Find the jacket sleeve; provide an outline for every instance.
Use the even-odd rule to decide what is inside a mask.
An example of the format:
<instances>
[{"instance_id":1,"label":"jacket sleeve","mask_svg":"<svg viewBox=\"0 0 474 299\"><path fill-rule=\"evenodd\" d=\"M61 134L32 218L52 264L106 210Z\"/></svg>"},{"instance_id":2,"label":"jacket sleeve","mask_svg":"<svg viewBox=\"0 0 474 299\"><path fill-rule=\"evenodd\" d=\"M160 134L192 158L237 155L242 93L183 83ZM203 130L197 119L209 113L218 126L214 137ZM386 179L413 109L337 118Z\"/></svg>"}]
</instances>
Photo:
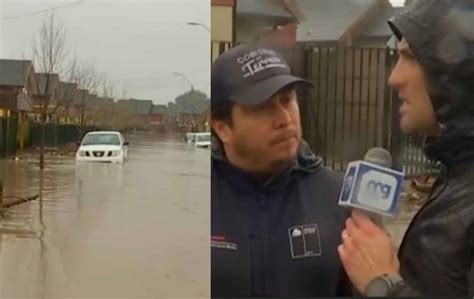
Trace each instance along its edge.
<instances>
[{"instance_id":1,"label":"jacket sleeve","mask_svg":"<svg viewBox=\"0 0 474 299\"><path fill-rule=\"evenodd\" d=\"M471 263L470 268L468 274L467 273L468 291L468 295L470 296L474 296L474 224L471 224L468 230L468 236L470 236L469 241L470 239L469 247L470 245Z\"/></svg>"},{"instance_id":2,"label":"jacket sleeve","mask_svg":"<svg viewBox=\"0 0 474 299\"><path fill-rule=\"evenodd\" d=\"M422 294L410 286L404 281L393 287L390 291L388 297L418 297L423 296ZM471 244L470 242L471 250L471 263L466 279L467 279L468 289L467 291L469 296L474 296L474 225L469 231L468 236L471 236Z\"/></svg>"},{"instance_id":3,"label":"jacket sleeve","mask_svg":"<svg viewBox=\"0 0 474 299\"><path fill-rule=\"evenodd\" d=\"M411 287L403 281L402 282L393 287L389 293L387 297L418 297L423 296L423 295ZM468 283L468 295L470 296L474 295L474 259L471 263L470 270L469 270L467 279Z\"/></svg>"},{"instance_id":4,"label":"jacket sleeve","mask_svg":"<svg viewBox=\"0 0 474 299\"><path fill-rule=\"evenodd\" d=\"M474 296L474 252L472 252L471 255L472 255L472 259L470 269L468 273L467 282L468 280L468 295L470 296Z\"/></svg>"}]
</instances>

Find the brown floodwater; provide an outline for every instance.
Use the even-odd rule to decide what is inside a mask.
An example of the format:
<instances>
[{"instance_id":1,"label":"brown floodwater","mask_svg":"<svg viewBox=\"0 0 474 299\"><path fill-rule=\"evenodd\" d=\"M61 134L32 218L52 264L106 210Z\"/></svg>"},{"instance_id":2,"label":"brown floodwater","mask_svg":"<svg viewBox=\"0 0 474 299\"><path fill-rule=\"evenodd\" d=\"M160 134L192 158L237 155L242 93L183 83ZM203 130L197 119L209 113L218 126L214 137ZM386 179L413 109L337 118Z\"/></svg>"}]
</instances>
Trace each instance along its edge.
<instances>
[{"instance_id":1,"label":"brown floodwater","mask_svg":"<svg viewBox=\"0 0 474 299\"><path fill-rule=\"evenodd\" d=\"M26 196L41 194L40 199L4 210L0 216L0 298L196 298L209 296L210 261L208 240L210 223L210 151L206 149L197 149L178 141L132 140L130 150L130 160L123 165L99 164L76 164L72 156L48 156L45 170L41 180L36 157L27 155L18 161L0 161L0 179L5 181L5 195Z\"/></svg>"}]
</instances>

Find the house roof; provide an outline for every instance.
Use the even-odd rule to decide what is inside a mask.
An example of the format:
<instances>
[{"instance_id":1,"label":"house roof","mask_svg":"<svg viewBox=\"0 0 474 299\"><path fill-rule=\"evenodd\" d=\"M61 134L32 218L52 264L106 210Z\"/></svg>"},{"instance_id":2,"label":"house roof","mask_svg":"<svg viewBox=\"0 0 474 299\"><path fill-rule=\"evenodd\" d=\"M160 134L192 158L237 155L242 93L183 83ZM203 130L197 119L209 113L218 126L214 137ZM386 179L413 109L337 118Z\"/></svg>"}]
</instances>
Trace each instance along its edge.
<instances>
[{"instance_id":1,"label":"house roof","mask_svg":"<svg viewBox=\"0 0 474 299\"><path fill-rule=\"evenodd\" d=\"M295 3L304 13L306 20L300 23L297 30L297 42L303 42L328 41L338 41L351 25L355 23L372 7L379 1L377 0L294 0Z\"/></svg>"},{"instance_id":2,"label":"house roof","mask_svg":"<svg viewBox=\"0 0 474 299\"><path fill-rule=\"evenodd\" d=\"M132 113L132 106L129 100L123 99L121 99L117 101L116 106L119 110L130 113Z\"/></svg>"},{"instance_id":3,"label":"house roof","mask_svg":"<svg viewBox=\"0 0 474 299\"><path fill-rule=\"evenodd\" d=\"M81 100L81 101L87 98L88 96L89 98L89 91L85 89L78 89L77 92L76 96L77 94L76 100Z\"/></svg>"},{"instance_id":4,"label":"house roof","mask_svg":"<svg viewBox=\"0 0 474 299\"><path fill-rule=\"evenodd\" d=\"M57 74L37 73L36 75L38 86L38 90L33 94L38 95L46 95L46 84L48 83L48 87L47 94L51 96L54 92L59 86L60 82L59 75ZM49 77L49 83L46 81L48 81L48 75Z\"/></svg>"},{"instance_id":5,"label":"house roof","mask_svg":"<svg viewBox=\"0 0 474 299\"><path fill-rule=\"evenodd\" d=\"M32 70L34 71L31 61L27 60L18 60L0 59L0 85L9 86L17 86L22 87L26 85L27 80L29 72Z\"/></svg>"},{"instance_id":6,"label":"house roof","mask_svg":"<svg viewBox=\"0 0 474 299\"><path fill-rule=\"evenodd\" d=\"M67 102L72 102L76 96L78 91L77 90L77 83L61 82L59 84L58 98L62 101Z\"/></svg>"},{"instance_id":7,"label":"house roof","mask_svg":"<svg viewBox=\"0 0 474 299\"><path fill-rule=\"evenodd\" d=\"M367 24L361 35L364 36L381 37L385 37L390 38L393 34L387 23L388 19L395 15L402 7L394 7L388 3L388 5L384 5L380 7L376 17Z\"/></svg>"},{"instance_id":8,"label":"house roof","mask_svg":"<svg viewBox=\"0 0 474 299\"><path fill-rule=\"evenodd\" d=\"M266 17L282 19L290 22L296 20L296 17L286 10L280 1L270 0L257 0L259 1L251 0L236 0L236 12L238 16L247 16Z\"/></svg>"},{"instance_id":9,"label":"house roof","mask_svg":"<svg viewBox=\"0 0 474 299\"><path fill-rule=\"evenodd\" d=\"M151 111L153 104L152 100L151 100L150 100L128 99L130 100L119 100L117 103L118 107L122 109L125 109L130 113L134 115L149 115Z\"/></svg>"},{"instance_id":10,"label":"house roof","mask_svg":"<svg viewBox=\"0 0 474 299\"><path fill-rule=\"evenodd\" d=\"M98 97L92 101L91 102L91 106L94 107L100 108L109 106L113 106L114 104L114 100L111 98Z\"/></svg>"},{"instance_id":11,"label":"house roof","mask_svg":"<svg viewBox=\"0 0 474 299\"><path fill-rule=\"evenodd\" d=\"M134 110L134 114L139 115L149 115L151 111L153 105L153 101L151 100L144 100L134 99L130 99L130 100L133 104Z\"/></svg>"},{"instance_id":12,"label":"house roof","mask_svg":"<svg viewBox=\"0 0 474 299\"><path fill-rule=\"evenodd\" d=\"M166 105L153 105L152 109L151 110L151 114L166 114L168 109Z\"/></svg>"}]
</instances>

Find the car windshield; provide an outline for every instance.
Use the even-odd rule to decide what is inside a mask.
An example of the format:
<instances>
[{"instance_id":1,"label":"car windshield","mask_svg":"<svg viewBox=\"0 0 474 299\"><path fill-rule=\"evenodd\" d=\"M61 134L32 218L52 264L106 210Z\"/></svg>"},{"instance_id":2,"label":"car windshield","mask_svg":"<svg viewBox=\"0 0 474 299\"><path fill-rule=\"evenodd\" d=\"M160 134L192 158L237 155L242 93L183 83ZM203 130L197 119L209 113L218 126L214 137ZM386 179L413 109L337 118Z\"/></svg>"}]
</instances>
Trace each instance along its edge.
<instances>
[{"instance_id":1,"label":"car windshield","mask_svg":"<svg viewBox=\"0 0 474 299\"><path fill-rule=\"evenodd\" d=\"M211 136L210 134L206 134L204 135L197 135L196 137L196 141L199 142L204 142L211 141Z\"/></svg>"},{"instance_id":2,"label":"car windshield","mask_svg":"<svg viewBox=\"0 0 474 299\"><path fill-rule=\"evenodd\" d=\"M88 145L120 145L120 139L118 135L116 134L89 134L84 137L83 143L81 144L85 146Z\"/></svg>"}]
</instances>

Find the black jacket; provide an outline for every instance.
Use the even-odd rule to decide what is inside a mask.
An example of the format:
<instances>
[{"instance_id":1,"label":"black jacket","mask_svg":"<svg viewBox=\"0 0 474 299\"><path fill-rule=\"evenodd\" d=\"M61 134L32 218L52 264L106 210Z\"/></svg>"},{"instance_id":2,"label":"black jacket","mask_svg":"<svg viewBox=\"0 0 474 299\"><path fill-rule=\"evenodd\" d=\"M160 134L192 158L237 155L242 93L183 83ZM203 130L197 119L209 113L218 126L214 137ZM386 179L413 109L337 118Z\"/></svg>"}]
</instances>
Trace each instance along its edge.
<instances>
[{"instance_id":1,"label":"black jacket","mask_svg":"<svg viewBox=\"0 0 474 299\"><path fill-rule=\"evenodd\" d=\"M419 211L410 225L400 248L399 255L401 266L401 275L405 282L392 290L391 296L438 295L453 296L474 295L474 37L474 2L466 0L420 0L407 7L392 19L389 23L399 38L405 37L416 58L422 66L427 77L429 94L442 131L440 136L427 140L425 151L429 157L442 163L443 169L426 204Z\"/></svg>"},{"instance_id":2,"label":"black jacket","mask_svg":"<svg viewBox=\"0 0 474 299\"><path fill-rule=\"evenodd\" d=\"M225 158L221 148L217 146L212 152L211 211L211 297L296 296L333 296L350 294L350 285L338 258L337 247L340 243L340 236L348 212L336 204L342 183L342 177L321 166L321 160L310 151L307 145L303 144L300 148L297 160L294 165L281 174L264 183L231 165Z\"/></svg>"},{"instance_id":3,"label":"black jacket","mask_svg":"<svg viewBox=\"0 0 474 299\"><path fill-rule=\"evenodd\" d=\"M405 279L405 284L393 290L392 296L404 296L426 295L461 296L474 295L474 172L474 164L472 160L463 165L454 165L443 169L442 173L436 182L430 199L417 214L410 225L400 248L399 255L401 266L401 276Z\"/></svg>"}]
</instances>

